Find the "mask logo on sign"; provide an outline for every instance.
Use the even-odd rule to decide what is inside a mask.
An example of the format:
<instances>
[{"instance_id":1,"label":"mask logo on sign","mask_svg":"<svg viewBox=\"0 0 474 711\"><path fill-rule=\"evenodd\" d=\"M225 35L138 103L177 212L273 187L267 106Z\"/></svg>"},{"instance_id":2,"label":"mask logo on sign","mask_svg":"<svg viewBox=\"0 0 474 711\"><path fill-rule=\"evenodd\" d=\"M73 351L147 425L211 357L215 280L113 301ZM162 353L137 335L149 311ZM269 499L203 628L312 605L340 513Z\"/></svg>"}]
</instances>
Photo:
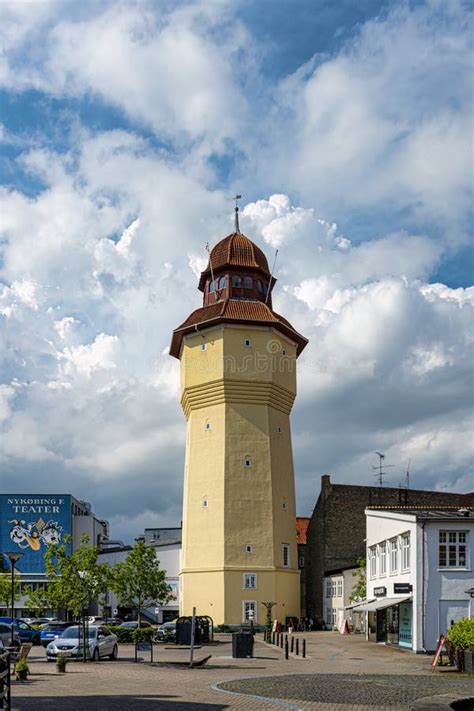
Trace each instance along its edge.
<instances>
[{"instance_id":1,"label":"mask logo on sign","mask_svg":"<svg viewBox=\"0 0 474 711\"><path fill-rule=\"evenodd\" d=\"M16 519L9 521L13 526L10 531L10 539L22 549L30 548L34 551L38 551L41 547L41 542L45 545L56 545L60 542L62 527L58 523L51 520L46 523L41 518L34 522L28 522Z\"/></svg>"}]
</instances>

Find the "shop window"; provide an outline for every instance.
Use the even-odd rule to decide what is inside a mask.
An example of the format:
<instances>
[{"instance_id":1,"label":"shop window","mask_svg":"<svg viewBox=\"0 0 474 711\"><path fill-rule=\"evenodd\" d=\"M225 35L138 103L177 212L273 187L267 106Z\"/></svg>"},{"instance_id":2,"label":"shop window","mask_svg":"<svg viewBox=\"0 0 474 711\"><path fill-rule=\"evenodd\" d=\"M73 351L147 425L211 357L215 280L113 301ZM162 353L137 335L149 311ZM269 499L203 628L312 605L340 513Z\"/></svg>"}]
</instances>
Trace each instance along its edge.
<instances>
[{"instance_id":1,"label":"shop window","mask_svg":"<svg viewBox=\"0 0 474 711\"><path fill-rule=\"evenodd\" d=\"M244 573L243 578L243 589L257 589L257 575L254 573Z\"/></svg>"},{"instance_id":2,"label":"shop window","mask_svg":"<svg viewBox=\"0 0 474 711\"><path fill-rule=\"evenodd\" d=\"M289 544L282 544L282 559L283 567L289 567L290 565L290 548Z\"/></svg>"},{"instance_id":3,"label":"shop window","mask_svg":"<svg viewBox=\"0 0 474 711\"><path fill-rule=\"evenodd\" d=\"M398 538L394 538L389 541L390 559L390 574L398 572Z\"/></svg>"},{"instance_id":4,"label":"shop window","mask_svg":"<svg viewBox=\"0 0 474 711\"><path fill-rule=\"evenodd\" d=\"M252 277L248 276L245 276L243 280L243 283L244 289L248 289L249 290L253 289L253 281Z\"/></svg>"},{"instance_id":5,"label":"shop window","mask_svg":"<svg viewBox=\"0 0 474 711\"><path fill-rule=\"evenodd\" d=\"M238 275L233 275L232 278L232 287L238 288L242 286L242 280L240 276Z\"/></svg>"},{"instance_id":6,"label":"shop window","mask_svg":"<svg viewBox=\"0 0 474 711\"><path fill-rule=\"evenodd\" d=\"M406 533L401 536L401 566L403 571L408 571L410 568L410 534Z\"/></svg>"},{"instance_id":7,"label":"shop window","mask_svg":"<svg viewBox=\"0 0 474 711\"><path fill-rule=\"evenodd\" d=\"M467 561L467 555L468 531L455 531L441 530L439 533L439 567L455 568L458 567L466 567Z\"/></svg>"}]
</instances>

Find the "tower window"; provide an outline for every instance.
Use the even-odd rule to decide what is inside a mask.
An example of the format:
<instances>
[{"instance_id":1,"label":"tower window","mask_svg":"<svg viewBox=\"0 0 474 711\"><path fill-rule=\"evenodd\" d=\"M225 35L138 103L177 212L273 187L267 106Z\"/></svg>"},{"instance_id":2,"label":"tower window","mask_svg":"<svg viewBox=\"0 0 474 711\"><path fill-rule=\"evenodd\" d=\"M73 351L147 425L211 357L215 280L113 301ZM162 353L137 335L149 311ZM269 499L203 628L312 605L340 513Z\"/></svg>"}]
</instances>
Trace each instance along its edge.
<instances>
[{"instance_id":1,"label":"tower window","mask_svg":"<svg viewBox=\"0 0 474 711\"><path fill-rule=\"evenodd\" d=\"M257 589L257 574L253 573L244 573L243 578L243 589Z\"/></svg>"},{"instance_id":2,"label":"tower window","mask_svg":"<svg viewBox=\"0 0 474 711\"><path fill-rule=\"evenodd\" d=\"M209 291L210 293L215 292L216 284L215 285L215 280L211 280L209 286Z\"/></svg>"},{"instance_id":3,"label":"tower window","mask_svg":"<svg viewBox=\"0 0 474 711\"><path fill-rule=\"evenodd\" d=\"M245 552L248 554L251 554L253 552L253 548L252 544L246 544L245 548Z\"/></svg>"},{"instance_id":4,"label":"tower window","mask_svg":"<svg viewBox=\"0 0 474 711\"><path fill-rule=\"evenodd\" d=\"M251 347L251 339L245 339L245 347Z\"/></svg>"},{"instance_id":5,"label":"tower window","mask_svg":"<svg viewBox=\"0 0 474 711\"><path fill-rule=\"evenodd\" d=\"M290 564L290 548L289 544L282 544L282 559L283 567L289 568Z\"/></svg>"},{"instance_id":6,"label":"tower window","mask_svg":"<svg viewBox=\"0 0 474 711\"><path fill-rule=\"evenodd\" d=\"M202 343L201 346L201 351L206 351L207 344L206 343Z\"/></svg>"},{"instance_id":7,"label":"tower window","mask_svg":"<svg viewBox=\"0 0 474 711\"><path fill-rule=\"evenodd\" d=\"M211 430L211 424L209 420L208 419L205 423L205 430L207 431Z\"/></svg>"},{"instance_id":8,"label":"tower window","mask_svg":"<svg viewBox=\"0 0 474 711\"><path fill-rule=\"evenodd\" d=\"M244 462L244 466L247 468L250 468L252 465L252 460L249 458L245 458Z\"/></svg>"},{"instance_id":9,"label":"tower window","mask_svg":"<svg viewBox=\"0 0 474 711\"><path fill-rule=\"evenodd\" d=\"M226 276L222 276L219 281L219 289L222 290L226 288L227 284L227 278Z\"/></svg>"},{"instance_id":10,"label":"tower window","mask_svg":"<svg viewBox=\"0 0 474 711\"><path fill-rule=\"evenodd\" d=\"M253 289L253 281L252 277L248 276L245 276L243 282L244 289Z\"/></svg>"},{"instance_id":11,"label":"tower window","mask_svg":"<svg viewBox=\"0 0 474 711\"><path fill-rule=\"evenodd\" d=\"M282 355L285 356L286 356L286 351L284 348L282 351Z\"/></svg>"},{"instance_id":12,"label":"tower window","mask_svg":"<svg viewBox=\"0 0 474 711\"><path fill-rule=\"evenodd\" d=\"M282 432L282 427L280 426L277 427L277 432L280 433Z\"/></svg>"},{"instance_id":13,"label":"tower window","mask_svg":"<svg viewBox=\"0 0 474 711\"><path fill-rule=\"evenodd\" d=\"M242 285L242 281L240 276L238 275L233 275L232 278L232 287L241 287Z\"/></svg>"},{"instance_id":14,"label":"tower window","mask_svg":"<svg viewBox=\"0 0 474 711\"><path fill-rule=\"evenodd\" d=\"M283 510L287 510L287 502L283 502L282 505Z\"/></svg>"},{"instance_id":15,"label":"tower window","mask_svg":"<svg viewBox=\"0 0 474 711\"><path fill-rule=\"evenodd\" d=\"M263 284L261 280L259 280L261 279L257 280L257 290L261 293L263 293Z\"/></svg>"},{"instance_id":16,"label":"tower window","mask_svg":"<svg viewBox=\"0 0 474 711\"><path fill-rule=\"evenodd\" d=\"M203 499L202 502L202 507L204 508L208 508L208 499Z\"/></svg>"}]
</instances>

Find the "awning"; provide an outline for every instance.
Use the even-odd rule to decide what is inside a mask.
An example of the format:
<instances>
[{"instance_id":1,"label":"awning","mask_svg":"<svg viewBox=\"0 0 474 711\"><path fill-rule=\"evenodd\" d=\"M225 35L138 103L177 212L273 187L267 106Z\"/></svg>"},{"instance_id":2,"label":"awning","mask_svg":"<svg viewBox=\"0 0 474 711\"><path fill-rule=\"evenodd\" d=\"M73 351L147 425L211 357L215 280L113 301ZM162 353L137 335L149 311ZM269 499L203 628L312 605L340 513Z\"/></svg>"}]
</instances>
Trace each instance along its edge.
<instances>
[{"instance_id":1,"label":"awning","mask_svg":"<svg viewBox=\"0 0 474 711\"><path fill-rule=\"evenodd\" d=\"M379 598L361 605L358 609L358 611L373 611L393 606L405 602L413 600L411 594L410 596L394 598Z\"/></svg>"},{"instance_id":2,"label":"awning","mask_svg":"<svg viewBox=\"0 0 474 711\"><path fill-rule=\"evenodd\" d=\"M365 600L361 601L355 602L349 605L344 606L344 610L354 610L359 611L361 607L367 603L367 600ZM355 609L358 608L358 610Z\"/></svg>"}]
</instances>

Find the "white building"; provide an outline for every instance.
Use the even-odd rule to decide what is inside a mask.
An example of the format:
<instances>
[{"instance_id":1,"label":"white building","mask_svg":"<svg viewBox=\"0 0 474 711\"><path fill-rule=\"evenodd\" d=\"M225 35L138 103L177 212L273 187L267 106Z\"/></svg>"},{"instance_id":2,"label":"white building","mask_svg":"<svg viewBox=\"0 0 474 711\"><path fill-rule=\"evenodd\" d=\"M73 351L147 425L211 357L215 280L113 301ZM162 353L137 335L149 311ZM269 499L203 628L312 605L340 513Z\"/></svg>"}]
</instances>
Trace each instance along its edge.
<instances>
[{"instance_id":1,"label":"white building","mask_svg":"<svg viewBox=\"0 0 474 711\"><path fill-rule=\"evenodd\" d=\"M369 639L411 649L417 652L434 651L439 634L446 633L454 622L470 614L471 599L467 591L474 585L473 562L474 512L472 508L458 509L443 507L428 509L421 507L381 507L377 509L366 508L367 534L367 602L358 608L368 613L367 634Z\"/></svg>"},{"instance_id":2,"label":"white building","mask_svg":"<svg viewBox=\"0 0 474 711\"><path fill-rule=\"evenodd\" d=\"M148 544L154 548L162 570L166 571L166 583L173 589L173 597L168 604L150 608L144 612L151 622L160 624L167 621L172 620L179 616L179 600L180 596L179 579L181 552L181 531L177 528L178 532L176 540L158 540ZM128 545L102 550L99 555L99 563L107 563L111 566L124 561L133 546ZM114 592L109 592L107 598L107 617L110 617L123 614L124 610L120 608Z\"/></svg>"},{"instance_id":3,"label":"white building","mask_svg":"<svg viewBox=\"0 0 474 711\"><path fill-rule=\"evenodd\" d=\"M324 620L327 629L341 629L343 621L347 618L351 631L360 632L365 630L365 615L357 612L357 604L352 601L351 597L358 580L357 575L359 568L350 567L331 571L327 571L323 579L323 598Z\"/></svg>"}]
</instances>

